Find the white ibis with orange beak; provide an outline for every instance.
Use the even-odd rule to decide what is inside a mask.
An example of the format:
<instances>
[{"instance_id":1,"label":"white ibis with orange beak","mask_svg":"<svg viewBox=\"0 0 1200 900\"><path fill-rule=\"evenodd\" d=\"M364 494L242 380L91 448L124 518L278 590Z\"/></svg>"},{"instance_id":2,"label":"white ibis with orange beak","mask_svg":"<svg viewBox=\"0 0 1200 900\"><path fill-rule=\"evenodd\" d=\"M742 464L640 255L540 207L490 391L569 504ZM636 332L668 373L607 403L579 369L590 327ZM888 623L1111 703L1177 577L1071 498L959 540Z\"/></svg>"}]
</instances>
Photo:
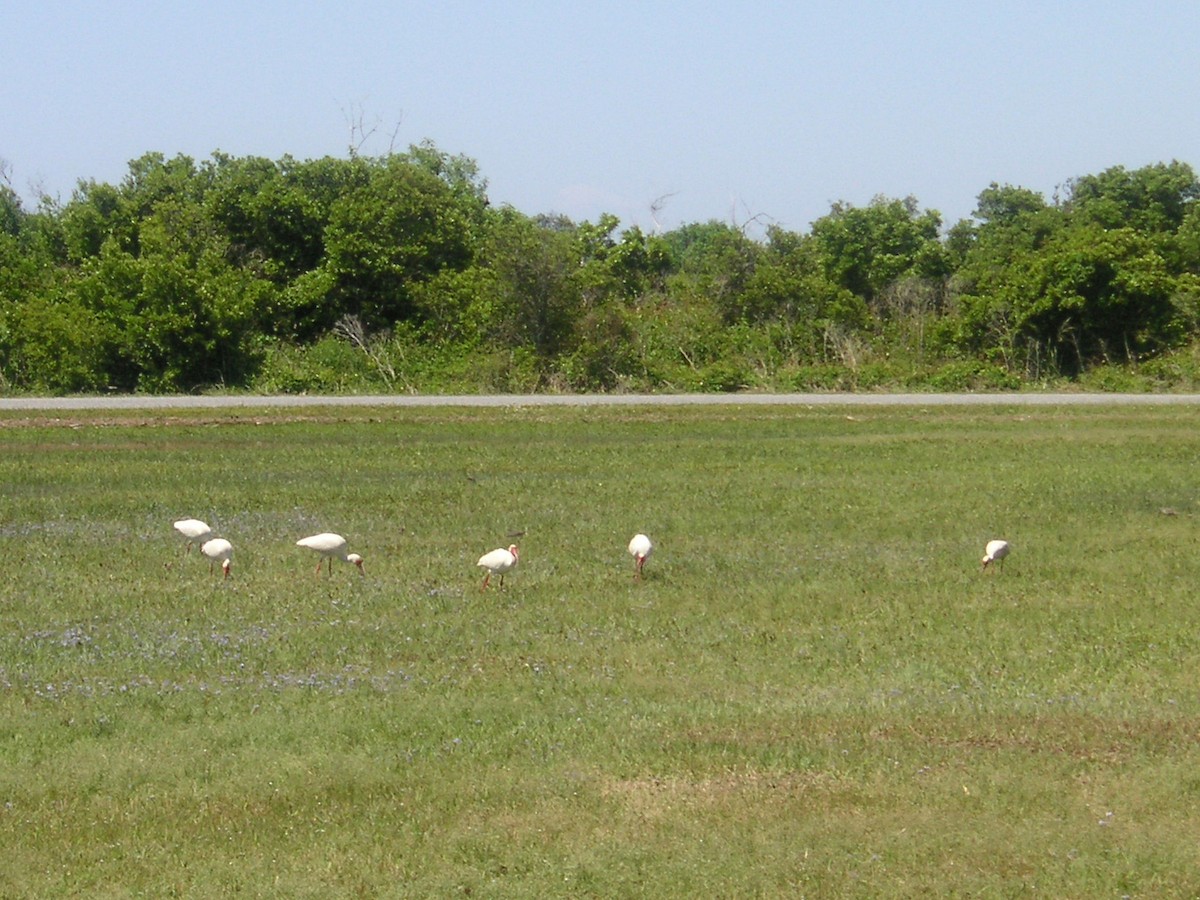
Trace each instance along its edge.
<instances>
[{"instance_id":1,"label":"white ibis with orange beak","mask_svg":"<svg viewBox=\"0 0 1200 900\"><path fill-rule=\"evenodd\" d=\"M345 562L354 564L362 575L366 575L363 566L363 559L358 553L347 553L348 541L340 535L332 533L322 533L300 539L296 542L297 546L308 548L319 554L316 575L320 574L322 566L327 558L329 562L329 572L332 573L332 562L335 558Z\"/></svg>"},{"instance_id":2,"label":"white ibis with orange beak","mask_svg":"<svg viewBox=\"0 0 1200 900\"><path fill-rule=\"evenodd\" d=\"M187 553L190 554L193 542L198 546L209 540L213 536L213 532L208 524L200 520L192 518L186 518L174 522L173 526L187 541Z\"/></svg>"},{"instance_id":3,"label":"white ibis with orange beak","mask_svg":"<svg viewBox=\"0 0 1200 900\"><path fill-rule=\"evenodd\" d=\"M985 547L985 554L982 559L982 570L986 570L989 565L993 562L998 562L1001 570L1003 566L1003 559L1010 553L1010 544L1005 540L998 539L989 541Z\"/></svg>"},{"instance_id":4,"label":"white ibis with orange beak","mask_svg":"<svg viewBox=\"0 0 1200 900\"><path fill-rule=\"evenodd\" d=\"M233 547L228 540L221 538L214 538L203 543L200 548L200 552L210 560L210 574L216 563L220 563L225 578L229 577L233 552Z\"/></svg>"},{"instance_id":5,"label":"white ibis with orange beak","mask_svg":"<svg viewBox=\"0 0 1200 900\"><path fill-rule=\"evenodd\" d=\"M500 578L499 588L503 588L504 575L518 563L519 551L517 545L510 545L507 549L498 548L483 555L476 564L488 570L481 589L485 591L493 574L499 574Z\"/></svg>"},{"instance_id":6,"label":"white ibis with orange beak","mask_svg":"<svg viewBox=\"0 0 1200 900\"><path fill-rule=\"evenodd\" d=\"M628 551L634 558L636 566L635 578L641 578L643 573L643 568L646 560L652 553L654 548L650 539L644 534L639 533L632 538L628 546Z\"/></svg>"}]
</instances>

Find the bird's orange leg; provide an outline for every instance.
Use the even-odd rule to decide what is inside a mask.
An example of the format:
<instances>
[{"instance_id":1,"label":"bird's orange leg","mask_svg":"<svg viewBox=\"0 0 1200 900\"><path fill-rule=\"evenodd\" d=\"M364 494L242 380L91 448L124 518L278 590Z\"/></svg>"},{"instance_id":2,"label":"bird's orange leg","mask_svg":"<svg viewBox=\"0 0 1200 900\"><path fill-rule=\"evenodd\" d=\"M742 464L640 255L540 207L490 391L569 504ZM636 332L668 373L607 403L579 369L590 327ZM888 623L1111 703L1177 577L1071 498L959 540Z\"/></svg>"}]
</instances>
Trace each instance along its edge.
<instances>
[{"instance_id":1,"label":"bird's orange leg","mask_svg":"<svg viewBox=\"0 0 1200 900\"><path fill-rule=\"evenodd\" d=\"M490 571L485 575L485 579L481 587L481 591L486 590L487 587L490 581L490 575L491 575Z\"/></svg>"}]
</instances>

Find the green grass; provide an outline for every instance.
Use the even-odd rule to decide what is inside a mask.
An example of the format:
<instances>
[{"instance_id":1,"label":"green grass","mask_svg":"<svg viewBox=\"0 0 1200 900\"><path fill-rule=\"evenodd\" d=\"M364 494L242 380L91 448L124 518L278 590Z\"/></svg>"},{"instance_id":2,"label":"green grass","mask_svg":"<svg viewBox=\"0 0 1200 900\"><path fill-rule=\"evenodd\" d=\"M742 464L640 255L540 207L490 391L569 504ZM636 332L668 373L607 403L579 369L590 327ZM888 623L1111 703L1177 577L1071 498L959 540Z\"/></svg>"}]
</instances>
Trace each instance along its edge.
<instances>
[{"instance_id":1,"label":"green grass","mask_svg":"<svg viewBox=\"0 0 1200 900\"><path fill-rule=\"evenodd\" d=\"M0 777L0 896L53 896L930 896L1193 896L1200 890L1200 616L1195 599L1199 409L720 408L376 410L42 416L0 413ZM175 537L171 520L202 517L235 543L233 576L224 582ZM366 560L367 578L344 564L318 579L297 537L338 530ZM480 592L475 560L520 529L521 563L501 591ZM658 543L639 584L624 545L640 529ZM1002 572L979 573L983 543L1001 535L1015 546Z\"/></svg>"}]
</instances>

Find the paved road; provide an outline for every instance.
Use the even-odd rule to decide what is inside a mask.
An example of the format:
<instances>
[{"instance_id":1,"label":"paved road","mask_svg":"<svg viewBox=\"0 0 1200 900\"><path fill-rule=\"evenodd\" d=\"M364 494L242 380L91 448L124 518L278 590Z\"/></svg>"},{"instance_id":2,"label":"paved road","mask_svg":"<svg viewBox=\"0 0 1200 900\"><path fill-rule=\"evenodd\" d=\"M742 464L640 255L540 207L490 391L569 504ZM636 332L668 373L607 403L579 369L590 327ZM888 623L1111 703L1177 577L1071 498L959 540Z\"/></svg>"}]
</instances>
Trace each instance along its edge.
<instances>
[{"instance_id":1,"label":"paved road","mask_svg":"<svg viewBox=\"0 0 1200 900\"><path fill-rule=\"evenodd\" d=\"M0 410L128 410L334 407L442 407L587 406L710 406L717 405L884 406L931 406L970 405L975 406L1200 405L1200 394L1030 393L974 394L869 394L829 393L817 394L554 395L406 395L328 396L311 395L255 396L214 395L70 397L38 398L30 397L0 398Z\"/></svg>"}]
</instances>

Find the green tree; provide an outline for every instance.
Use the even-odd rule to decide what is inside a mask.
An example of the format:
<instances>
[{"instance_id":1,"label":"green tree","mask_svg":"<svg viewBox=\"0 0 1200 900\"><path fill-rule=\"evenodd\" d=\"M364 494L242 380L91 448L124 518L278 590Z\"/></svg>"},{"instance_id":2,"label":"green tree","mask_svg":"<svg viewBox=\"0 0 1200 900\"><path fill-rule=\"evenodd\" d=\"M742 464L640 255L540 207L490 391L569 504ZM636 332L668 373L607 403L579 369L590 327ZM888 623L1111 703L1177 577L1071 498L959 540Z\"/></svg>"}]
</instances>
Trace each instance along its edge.
<instances>
[{"instance_id":1,"label":"green tree","mask_svg":"<svg viewBox=\"0 0 1200 900\"><path fill-rule=\"evenodd\" d=\"M505 209L494 217L484 249L484 262L497 279L490 338L503 346L525 346L531 348L544 367L569 345L582 304L572 277L580 265L575 236L571 233L539 226L535 221L511 209Z\"/></svg>"},{"instance_id":2,"label":"green tree","mask_svg":"<svg viewBox=\"0 0 1200 900\"><path fill-rule=\"evenodd\" d=\"M1076 374L1095 361L1122 361L1172 346L1184 336L1173 300L1179 286L1152 239L1131 229L1106 229L1090 223L1061 229L1040 248L1023 251L990 278L985 289L961 299L967 346L979 351L1006 345L1028 359L1035 357L1052 361L1059 370Z\"/></svg>"},{"instance_id":3,"label":"green tree","mask_svg":"<svg viewBox=\"0 0 1200 900\"><path fill-rule=\"evenodd\" d=\"M326 254L322 266L332 279L331 297L318 322L327 328L344 315L358 316L371 330L413 318L412 286L446 270L463 270L473 259L476 248L472 238L472 217L445 181L401 156L392 156L371 166L369 183L349 190L333 206L325 234Z\"/></svg>"},{"instance_id":4,"label":"green tree","mask_svg":"<svg viewBox=\"0 0 1200 900\"><path fill-rule=\"evenodd\" d=\"M671 257L668 249L661 237L644 234L636 225L623 231L619 242L610 251L607 262L609 271L618 286L620 296L627 300L636 298L652 290L660 290L671 267Z\"/></svg>"},{"instance_id":5,"label":"green tree","mask_svg":"<svg viewBox=\"0 0 1200 900\"><path fill-rule=\"evenodd\" d=\"M0 184L0 233L14 237L20 232L23 218L25 214L19 197L8 184Z\"/></svg>"},{"instance_id":6,"label":"green tree","mask_svg":"<svg viewBox=\"0 0 1200 900\"><path fill-rule=\"evenodd\" d=\"M96 315L65 297L47 293L27 297L20 303L4 309L0 318L0 335L3 339L3 369L5 380L23 388L59 394L101 391L110 385L106 368L107 358L103 328Z\"/></svg>"},{"instance_id":7,"label":"green tree","mask_svg":"<svg viewBox=\"0 0 1200 900\"><path fill-rule=\"evenodd\" d=\"M588 307L596 307L608 301L630 302L649 291L661 289L665 277L671 267L670 251L660 237L646 235L635 225L616 235L620 222L614 214L603 214L596 223L586 222L576 225L560 218L553 220L540 220L539 224L551 231L571 233L575 236L579 266L574 278L583 304Z\"/></svg>"},{"instance_id":8,"label":"green tree","mask_svg":"<svg viewBox=\"0 0 1200 900\"><path fill-rule=\"evenodd\" d=\"M821 254L821 247L813 238L773 227L768 230L768 243L744 289L726 311L726 320L758 323L771 321L783 323L790 327L803 326L808 342L815 345L815 335L831 323L852 330L863 328L869 319L864 300L827 277Z\"/></svg>"},{"instance_id":9,"label":"green tree","mask_svg":"<svg viewBox=\"0 0 1200 900\"><path fill-rule=\"evenodd\" d=\"M80 184L71 200L62 213L62 223L68 259L76 265L99 254L104 243L109 240L116 240L126 248L134 247L138 224L128 215L119 190L113 186L92 181Z\"/></svg>"},{"instance_id":10,"label":"green tree","mask_svg":"<svg viewBox=\"0 0 1200 900\"><path fill-rule=\"evenodd\" d=\"M485 220L485 214L489 204L487 193L487 180L483 177L475 160L460 154L450 154L440 149L430 140L409 147L406 157L411 163L431 173L445 183L458 202L461 211L475 227L483 227Z\"/></svg>"},{"instance_id":11,"label":"green tree","mask_svg":"<svg viewBox=\"0 0 1200 900\"><path fill-rule=\"evenodd\" d=\"M1130 171L1121 166L1109 168L1099 174L1080 177L1069 183L1069 195L1066 205L1074 219L1107 228L1129 228L1145 234L1176 231L1200 194L1200 185L1190 165L1173 161L1148 166Z\"/></svg>"},{"instance_id":12,"label":"green tree","mask_svg":"<svg viewBox=\"0 0 1200 900\"><path fill-rule=\"evenodd\" d=\"M913 197L902 200L877 197L867 207L861 208L840 202L833 205L831 212L813 223L811 230L828 279L871 303L890 283L906 277L941 278L949 273L949 261L940 239L941 216L935 210L920 211Z\"/></svg>"},{"instance_id":13,"label":"green tree","mask_svg":"<svg viewBox=\"0 0 1200 900\"><path fill-rule=\"evenodd\" d=\"M667 287L672 293L704 298L721 318L731 322L738 317L739 298L750 282L763 251L762 245L746 236L740 229L711 219L705 223L692 223L665 235L660 239L670 262L671 282Z\"/></svg>"},{"instance_id":14,"label":"green tree","mask_svg":"<svg viewBox=\"0 0 1200 900\"><path fill-rule=\"evenodd\" d=\"M1062 240L1048 246L1032 268L1031 290L1018 307L1017 329L1031 338L1049 344L1061 356L1073 351L1076 370L1097 359L1123 360L1173 345L1180 336L1171 299L1177 285L1152 240L1131 228L1109 229L1082 227L1065 232Z\"/></svg>"},{"instance_id":15,"label":"green tree","mask_svg":"<svg viewBox=\"0 0 1200 900\"><path fill-rule=\"evenodd\" d=\"M422 337L435 345L456 347L464 355L485 344L488 336L493 335L498 327L498 299L501 289L498 273L492 268L480 265L473 265L464 270L444 270L431 278L412 286L412 301L418 318Z\"/></svg>"},{"instance_id":16,"label":"green tree","mask_svg":"<svg viewBox=\"0 0 1200 900\"><path fill-rule=\"evenodd\" d=\"M1171 260L1174 271L1200 275L1200 204L1191 204L1179 228L1166 248L1166 252Z\"/></svg>"},{"instance_id":17,"label":"green tree","mask_svg":"<svg viewBox=\"0 0 1200 900\"><path fill-rule=\"evenodd\" d=\"M1005 227L1018 223L1046 209L1047 203L1041 194L1025 188L1009 185L1001 185L993 182L978 195L974 218L978 219L984 226Z\"/></svg>"}]
</instances>

